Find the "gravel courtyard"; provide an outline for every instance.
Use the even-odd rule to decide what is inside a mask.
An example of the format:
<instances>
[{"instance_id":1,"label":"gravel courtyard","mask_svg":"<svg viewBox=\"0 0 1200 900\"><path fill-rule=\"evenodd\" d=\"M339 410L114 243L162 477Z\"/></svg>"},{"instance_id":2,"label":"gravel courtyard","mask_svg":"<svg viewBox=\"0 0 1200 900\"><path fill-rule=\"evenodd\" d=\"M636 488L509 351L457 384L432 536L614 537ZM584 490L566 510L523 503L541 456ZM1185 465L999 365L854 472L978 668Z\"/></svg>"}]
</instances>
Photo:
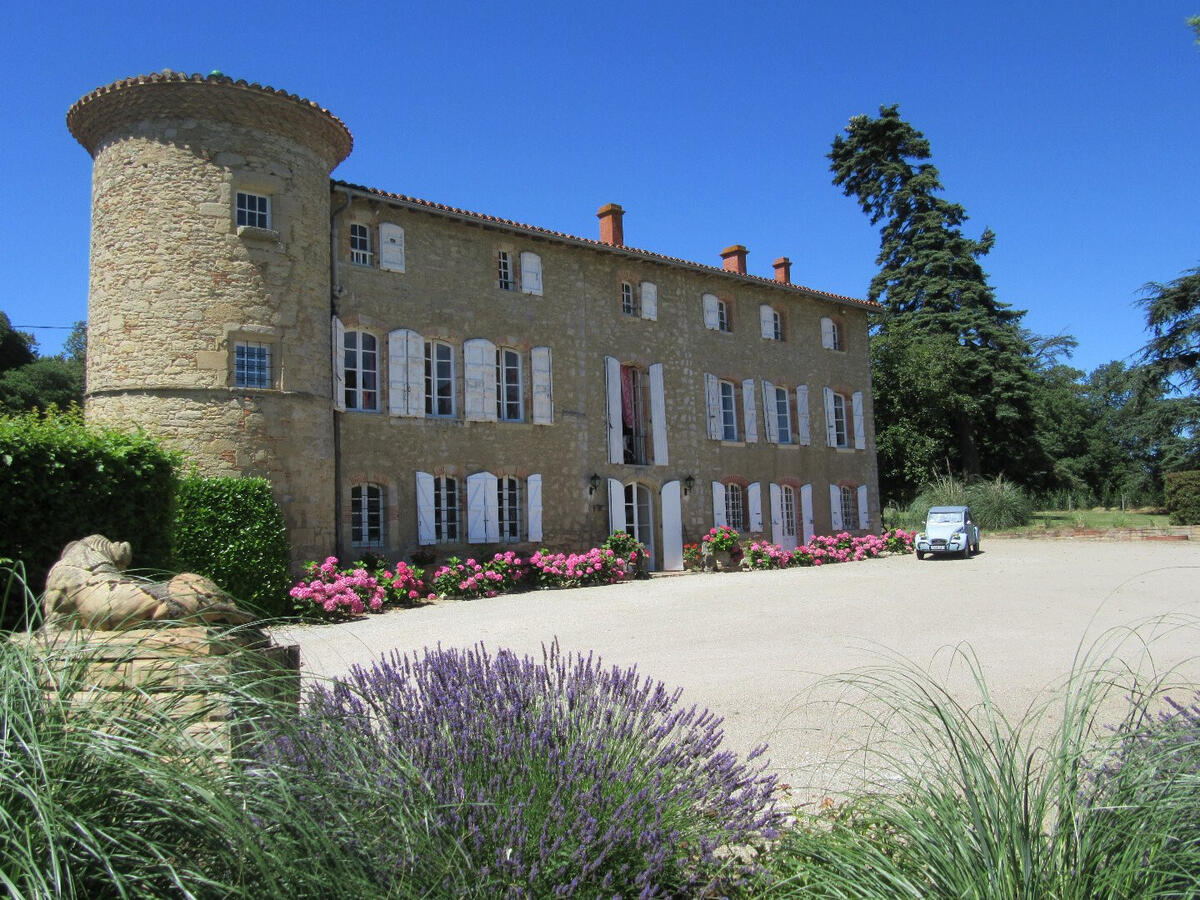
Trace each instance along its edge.
<instances>
[{"instance_id":1,"label":"gravel courtyard","mask_svg":"<svg viewBox=\"0 0 1200 900\"><path fill-rule=\"evenodd\" d=\"M970 699L969 678L961 665L951 665L952 647L969 644L978 658L994 698L1009 715L1019 715L1040 692L1064 679L1081 647L1100 639L1113 648L1114 630L1140 624L1139 637L1153 637L1152 657L1157 670L1179 665L1181 675L1200 684L1200 626L1171 629L1143 624L1167 614L1200 618L1200 545L1190 541L1122 543L986 539L981 554L967 560L903 556L827 567L734 574L686 574L606 587L538 592L467 602L448 602L332 626L302 626L277 631L278 641L300 644L305 675L334 676L391 650L412 651L428 646L468 646L481 641L492 651L506 647L540 657L541 646L557 637L564 650L597 651L609 665L636 665L643 674L684 689L683 701L708 707L725 718L726 746L742 754L758 743L769 743L770 768L795 787L798 801L837 789L840 776L823 766L863 739L845 732L848 712L819 701L834 695L824 678L898 655L926 669ZM1141 641L1130 639L1118 651L1131 664L1145 663Z\"/></svg>"}]
</instances>

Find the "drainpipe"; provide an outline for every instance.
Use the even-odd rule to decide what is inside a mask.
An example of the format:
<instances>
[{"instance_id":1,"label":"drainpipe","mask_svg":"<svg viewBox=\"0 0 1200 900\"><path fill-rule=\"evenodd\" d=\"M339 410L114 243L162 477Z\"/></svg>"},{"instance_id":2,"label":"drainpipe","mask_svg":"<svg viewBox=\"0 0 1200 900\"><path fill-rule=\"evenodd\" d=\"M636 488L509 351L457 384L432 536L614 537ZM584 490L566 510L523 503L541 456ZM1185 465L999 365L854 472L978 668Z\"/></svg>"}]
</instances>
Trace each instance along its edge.
<instances>
[{"instance_id":1,"label":"drainpipe","mask_svg":"<svg viewBox=\"0 0 1200 900\"><path fill-rule=\"evenodd\" d=\"M343 505L342 476L342 460L340 436L340 428L341 418L331 399L331 410L332 422L335 507L334 511L335 539L337 555L342 556L343 538L343 522L341 516ZM340 215L350 206L351 198L349 191L343 191L345 201L330 211L330 319L338 313L337 301L343 291L340 282L338 259L339 239L338 223ZM330 372L334 360L330 358Z\"/></svg>"}]
</instances>

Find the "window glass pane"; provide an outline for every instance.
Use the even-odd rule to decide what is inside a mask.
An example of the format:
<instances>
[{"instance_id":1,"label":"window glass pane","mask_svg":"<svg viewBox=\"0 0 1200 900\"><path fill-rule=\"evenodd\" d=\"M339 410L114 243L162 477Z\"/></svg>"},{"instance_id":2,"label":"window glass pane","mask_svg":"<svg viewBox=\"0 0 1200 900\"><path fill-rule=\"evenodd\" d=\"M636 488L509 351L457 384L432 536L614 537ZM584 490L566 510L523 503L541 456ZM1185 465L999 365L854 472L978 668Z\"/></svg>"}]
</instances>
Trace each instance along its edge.
<instances>
[{"instance_id":1,"label":"window glass pane","mask_svg":"<svg viewBox=\"0 0 1200 900\"><path fill-rule=\"evenodd\" d=\"M235 385L239 387L254 388L271 388L270 346L262 343L236 343L235 348Z\"/></svg>"}]
</instances>

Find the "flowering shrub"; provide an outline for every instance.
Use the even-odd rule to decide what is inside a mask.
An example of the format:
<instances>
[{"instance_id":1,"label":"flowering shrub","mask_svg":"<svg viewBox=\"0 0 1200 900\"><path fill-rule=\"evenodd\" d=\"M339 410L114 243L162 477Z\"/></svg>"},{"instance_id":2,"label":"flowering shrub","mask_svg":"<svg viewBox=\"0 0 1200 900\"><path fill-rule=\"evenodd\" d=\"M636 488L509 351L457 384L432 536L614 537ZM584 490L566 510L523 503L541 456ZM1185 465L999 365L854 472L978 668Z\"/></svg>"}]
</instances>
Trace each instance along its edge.
<instances>
[{"instance_id":1,"label":"flowering shrub","mask_svg":"<svg viewBox=\"0 0 1200 900\"><path fill-rule=\"evenodd\" d=\"M684 544L683 551L683 557L685 568L690 569L697 569L701 567L702 561L701 549L699 543Z\"/></svg>"},{"instance_id":2,"label":"flowering shrub","mask_svg":"<svg viewBox=\"0 0 1200 900\"><path fill-rule=\"evenodd\" d=\"M428 592L423 579L424 571L399 560L393 570L385 568L375 576L384 584L386 594L385 602L395 605L401 605L422 599L433 599L434 595Z\"/></svg>"},{"instance_id":3,"label":"flowering shrub","mask_svg":"<svg viewBox=\"0 0 1200 900\"><path fill-rule=\"evenodd\" d=\"M531 570L530 564L511 551L496 553L490 561L484 562L469 558L464 562L455 557L449 558L444 566L438 569L431 580L431 586L438 596L471 599L482 597L492 597L515 590L527 583Z\"/></svg>"},{"instance_id":4,"label":"flowering shrub","mask_svg":"<svg viewBox=\"0 0 1200 900\"><path fill-rule=\"evenodd\" d=\"M625 531L613 531L605 540L600 548L606 550L612 550L614 554L627 560L633 568L649 559L649 554L644 545L632 535Z\"/></svg>"},{"instance_id":5,"label":"flowering shrub","mask_svg":"<svg viewBox=\"0 0 1200 900\"><path fill-rule=\"evenodd\" d=\"M886 551L896 553L904 553L911 552L916 532L908 532L898 528L883 535L883 539Z\"/></svg>"},{"instance_id":6,"label":"flowering shrub","mask_svg":"<svg viewBox=\"0 0 1200 900\"><path fill-rule=\"evenodd\" d=\"M776 780L753 762L766 748L758 748L744 762L722 749L721 719L706 711L680 706L680 694L629 669L606 668L592 655L563 654L555 642L538 662L503 649L493 656L483 648L425 650L422 657L393 653L369 668L354 666L347 681L313 688L295 731L267 746L265 768L299 776L297 803L327 820L333 835L344 829L344 822L371 821L372 828L353 831L342 851L375 863L380 895L402 895L414 869L422 864L421 847L394 817L377 815L381 797L405 807L431 839L452 847L476 883L479 896L699 896L716 873L731 866L713 853L719 847L773 837L781 819L772 799Z\"/></svg>"},{"instance_id":7,"label":"flowering shrub","mask_svg":"<svg viewBox=\"0 0 1200 900\"><path fill-rule=\"evenodd\" d=\"M722 525L711 529L702 539L702 543L704 551L729 551L740 550L741 535L737 531L727 525Z\"/></svg>"},{"instance_id":8,"label":"flowering shrub","mask_svg":"<svg viewBox=\"0 0 1200 900\"><path fill-rule=\"evenodd\" d=\"M626 579L634 574L636 563L619 555L612 549L593 548L584 554L554 554L544 550L534 554L529 561L536 571L539 584L549 587L574 587L615 583Z\"/></svg>"},{"instance_id":9,"label":"flowering shrub","mask_svg":"<svg viewBox=\"0 0 1200 900\"><path fill-rule=\"evenodd\" d=\"M385 589L376 577L363 568L340 570L337 557L329 556L323 563L309 562L305 567L305 578L292 587L289 593L293 600L296 611L303 616L313 616L337 620L359 615L368 610L378 613L384 606Z\"/></svg>"},{"instance_id":10,"label":"flowering shrub","mask_svg":"<svg viewBox=\"0 0 1200 900\"><path fill-rule=\"evenodd\" d=\"M784 550L777 545L762 541L754 541L750 545L746 554L746 564L753 569L777 569L789 567L792 563L792 553Z\"/></svg>"}]
</instances>

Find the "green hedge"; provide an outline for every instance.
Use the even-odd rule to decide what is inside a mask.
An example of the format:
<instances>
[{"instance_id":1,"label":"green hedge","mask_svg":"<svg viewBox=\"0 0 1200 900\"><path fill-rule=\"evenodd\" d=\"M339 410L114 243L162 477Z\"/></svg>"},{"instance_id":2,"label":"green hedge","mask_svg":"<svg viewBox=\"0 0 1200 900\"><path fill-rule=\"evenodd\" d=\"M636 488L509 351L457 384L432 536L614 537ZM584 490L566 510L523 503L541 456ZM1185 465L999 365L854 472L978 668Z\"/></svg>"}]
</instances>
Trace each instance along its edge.
<instances>
[{"instance_id":1,"label":"green hedge","mask_svg":"<svg viewBox=\"0 0 1200 900\"><path fill-rule=\"evenodd\" d=\"M1169 473L1165 474L1165 498L1172 525L1200 525L1200 470L1192 470Z\"/></svg>"},{"instance_id":2,"label":"green hedge","mask_svg":"<svg viewBox=\"0 0 1200 900\"><path fill-rule=\"evenodd\" d=\"M243 606L269 617L286 615L288 610L290 548L284 520L267 479L257 478L217 477L211 478L192 475L180 479L177 492L173 536L173 567L178 570L196 572L210 578L226 590Z\"/></svg>"},{"instance_id":3,"label":"green hedge","mask_svg":"<svg viewBox=\"0 0 1200 900\"><path fill-rule=\"evenodd\" d=\"M43 591L47 572L69 542L94 533L131 543L136 567L163 569L170 565L170 536L177 456L144 434L85 427L77 413L59 413L41 416L34 413L0 418L0 557L16 558L24 563L30 589L35 595ZM26 608L0 609L0 628L14 628L27 622Z\"/></svg>"}]
</instances>

